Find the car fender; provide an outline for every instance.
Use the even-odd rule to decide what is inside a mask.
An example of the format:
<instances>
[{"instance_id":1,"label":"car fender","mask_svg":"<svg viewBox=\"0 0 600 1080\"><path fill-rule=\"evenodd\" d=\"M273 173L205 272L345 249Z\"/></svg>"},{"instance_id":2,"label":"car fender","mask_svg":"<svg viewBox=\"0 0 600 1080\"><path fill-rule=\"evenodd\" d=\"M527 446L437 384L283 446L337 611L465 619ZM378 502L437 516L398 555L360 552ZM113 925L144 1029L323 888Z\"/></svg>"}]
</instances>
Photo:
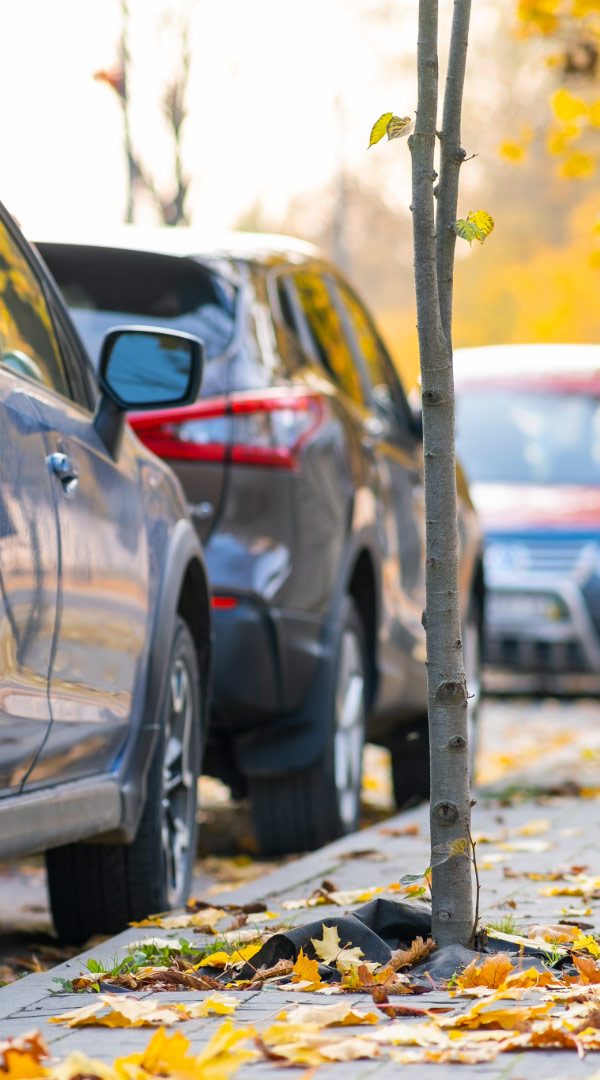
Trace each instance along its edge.
<instances>
[{"instance_id":1,"label":"car fender","mask_svg":"<svg viewBox=\"0 0 600 1080\"><path fill-rule=\"evenodd\" d=\"M120 762L119 775L123 804L122 827L105 839L111 842L131 841L135 835L145 804L147 776L160 726L165 693L167 672L166 660L169 656L176 618L191 602L196 612L196 625L191 627L198 652L202 717L207 717L212 632L210 618L210 593L202 549L190 520L180 519L175 525L166 544L152 627L145 688L140 723L127 744ZM194 590L192 597L184 595L188 587Z\"/></svg>"},{"instance_id":2,"label":"car fender","mask_svg":"<svg viewBox=\"0 0 600 1080\"><path fill-rule=\"evenodd\" d=\"M332 661L342 605L348 596L353 573L360 556L365 550L370 554L373 565L376 585L376 612L380 611L381 574L374 528L366 525L349 536L332 593L329 613L323 624L320 640L320 653L310 685L299 710L294 714L277 718L275 722L244 732L235 739L234 751L237 768L243 775L272 776L298 769L308 768L316 763L324 752L327 736L327 724L323 722L334 692L334 675Z\"/></svg>"}]
</instances>

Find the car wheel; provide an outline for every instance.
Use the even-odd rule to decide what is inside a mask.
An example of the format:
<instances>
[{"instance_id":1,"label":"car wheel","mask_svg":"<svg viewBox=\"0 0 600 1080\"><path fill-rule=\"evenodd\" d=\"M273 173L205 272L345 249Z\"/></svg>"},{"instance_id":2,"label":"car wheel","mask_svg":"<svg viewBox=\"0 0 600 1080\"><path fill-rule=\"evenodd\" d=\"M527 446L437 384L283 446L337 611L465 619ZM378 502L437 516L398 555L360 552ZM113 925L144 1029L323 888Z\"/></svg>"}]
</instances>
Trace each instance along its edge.
<instances>
[{"instance_id":1,"label":"car wheel","mask_svg":"<svg viewBox=\"0 0 600 1080\"><path fill-rule=\"evenodd\" d=\"M427 715L425 715L399 731L389 747L390 751L393 794L396 805L399 809L409 807L429 798L430 787L429 764L429 740Z\"/></svg>"},{"instance_id":2,"label":"car wheel","mask_svg":"<svg viewBox=\"0 0 600 1080\"><path fill-rule=\"evenodd\" d=\"M50 904L57 933L62 940L78 945L96 933L112 934L121 930L130 922L156 912L183 905L188 897L196 850L197 783L201 758L201 708L196 650L189 629L183 620L177 619L169 661L169 671L160 733L147 779L146 803L136 836L131 844L75 843L47 851L46 858Z\"/></svg>"},{"instance_id":3,"label":"car wheel","mask_svg":"<svg viewBox=\"0 0 600 1080\"><path fill-rule=\"evenodd\" d=\"M359 817L362 771L362 757L365 733L366 650L363 624L353 602L347 597L343 605L334 653L333 691L324 720L327 727L327 743L321 760L314 766L278 777L249 777L249 784L255 833L262 854L275 855L314 849L356 829Z\"/></svg>"},{"instance_id":4,"label":"car wheel","mask_svg":"<svg viewBox=\"0 0 600 1080\"><path fill-rule=\"evenodd\" d=\"M400 731L390 747L393 792L396 806L402 808L430 798L429 738L427 716L407 727L406 732ZM464 665L468 697L467 710L467 725L470 778L474 781L479 729L477 721L482 689L481 665L482 661L482 623L480 602L473 596L462 633Z\"/></svg>"}]
</instances>

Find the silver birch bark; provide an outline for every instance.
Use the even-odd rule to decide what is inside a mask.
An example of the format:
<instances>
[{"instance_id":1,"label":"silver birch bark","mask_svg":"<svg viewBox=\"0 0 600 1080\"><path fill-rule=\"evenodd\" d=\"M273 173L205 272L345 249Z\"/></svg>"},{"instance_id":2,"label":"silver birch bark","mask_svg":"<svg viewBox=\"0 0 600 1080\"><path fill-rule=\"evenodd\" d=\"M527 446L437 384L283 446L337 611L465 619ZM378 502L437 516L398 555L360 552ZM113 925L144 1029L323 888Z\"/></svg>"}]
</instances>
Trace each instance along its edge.
<instances>
[{"instance_id":1,"label":"silver birch bark","mask_svg":"<svg viewBox=\"0 0 600 1080\"><path fill-rule=\"evenodd\" d=\"M427 648L431 789L430 817L432 853L470 835L470 804L466 715L467 699L462 651L458 580L458 545L454 426L454 397L451 334L452 280L454 246L448 227L455 219L458 178L454 150L460 143L460 113L468 21L468 0L455 0L442 144L443 174L440 181L436 224L434 184L437 177L434 169L438 96L438 0L419 0L418 75L418 104L415 130L411 140L414 261L422 389L426 523L426 610L424 614ZM471 864L467 857L459 854L432 868L433 936L439 946L470 943L473 929Z\"/></svg>"}]
</instances>

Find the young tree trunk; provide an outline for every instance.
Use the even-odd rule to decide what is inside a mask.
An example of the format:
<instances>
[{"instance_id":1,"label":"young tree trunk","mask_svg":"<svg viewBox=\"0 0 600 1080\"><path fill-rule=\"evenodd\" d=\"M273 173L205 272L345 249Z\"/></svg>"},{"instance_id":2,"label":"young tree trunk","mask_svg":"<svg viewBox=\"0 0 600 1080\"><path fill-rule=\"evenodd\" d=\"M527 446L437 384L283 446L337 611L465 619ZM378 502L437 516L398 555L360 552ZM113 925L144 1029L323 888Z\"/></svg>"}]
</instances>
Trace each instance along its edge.
<instances>
[{"instance_id":1,"label":"young tree trunk","mask_svg":"<svg viewBox=\"0 0 600 1080\"><path fill-rule=\"evenodd\" d=\"M426 522L426 611L424 615L427 647L431 788L431 841L433 855L448 850L453 841L468 840L470 825L470 800L466 717L467 699L462 650L458 581L458 544L454 431L454 398L451 333L452 285L454 242L449 227L455 221L460 156L460 118L470 0L455 0L442 141L442 161L436 222L434 186L437 175L434 169L438 94L438 0L419 0L418 77L418 104L415 131L411 138L414 259L422 388ZM470 943L473 928L471 862L460 853L432 868L433 936L439 946Z\"/></svg>"}]
</instances>

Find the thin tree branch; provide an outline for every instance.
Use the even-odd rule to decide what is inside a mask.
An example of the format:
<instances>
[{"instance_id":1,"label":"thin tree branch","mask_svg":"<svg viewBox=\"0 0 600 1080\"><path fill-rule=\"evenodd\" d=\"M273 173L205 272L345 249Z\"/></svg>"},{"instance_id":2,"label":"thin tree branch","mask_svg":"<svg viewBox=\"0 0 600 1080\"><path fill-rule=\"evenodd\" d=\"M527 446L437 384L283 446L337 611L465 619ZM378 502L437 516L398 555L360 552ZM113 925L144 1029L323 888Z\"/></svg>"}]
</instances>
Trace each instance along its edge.
<instances>
[{"instance_id":1,"label":"thin tree branch","mask_svg":"<svg viewBox=\"0 0 600 1080\"><path fill-rule=\"evenodd\" d=\"M463 667L458 592L458 554L452 358L449 335L444 334L438 285L434 189L438 78L437 38L438 32L438 0L419 0L418 103L415 131L409 142L412 158L412 198L415 278L422 382L426 536L427 557L426 580L428 703L432 797L430 815L432 848L463 838L470 819L466 719L467 701ZM458 943L468 946L472 930L472 881L469 860L454 859L432 870L432 935L439 946Z\"/></svg>"},{"instance_id":2,"label":"thin tree branch","mask_svg":"<svg viewBox=\"0 0 600 1080\"><path fill-rule=\"evenodd\" d=\"M450 226L456 221L460 167L467 156L461 145L461 118L471 5L471 0L454 0L448 69L445 89L442 128L440 135L440 181L438 187L436 218L436 248L439 300L443 331L450 345L452 340L453 267L456 236Z\"/></svg>"}]
</instances>

